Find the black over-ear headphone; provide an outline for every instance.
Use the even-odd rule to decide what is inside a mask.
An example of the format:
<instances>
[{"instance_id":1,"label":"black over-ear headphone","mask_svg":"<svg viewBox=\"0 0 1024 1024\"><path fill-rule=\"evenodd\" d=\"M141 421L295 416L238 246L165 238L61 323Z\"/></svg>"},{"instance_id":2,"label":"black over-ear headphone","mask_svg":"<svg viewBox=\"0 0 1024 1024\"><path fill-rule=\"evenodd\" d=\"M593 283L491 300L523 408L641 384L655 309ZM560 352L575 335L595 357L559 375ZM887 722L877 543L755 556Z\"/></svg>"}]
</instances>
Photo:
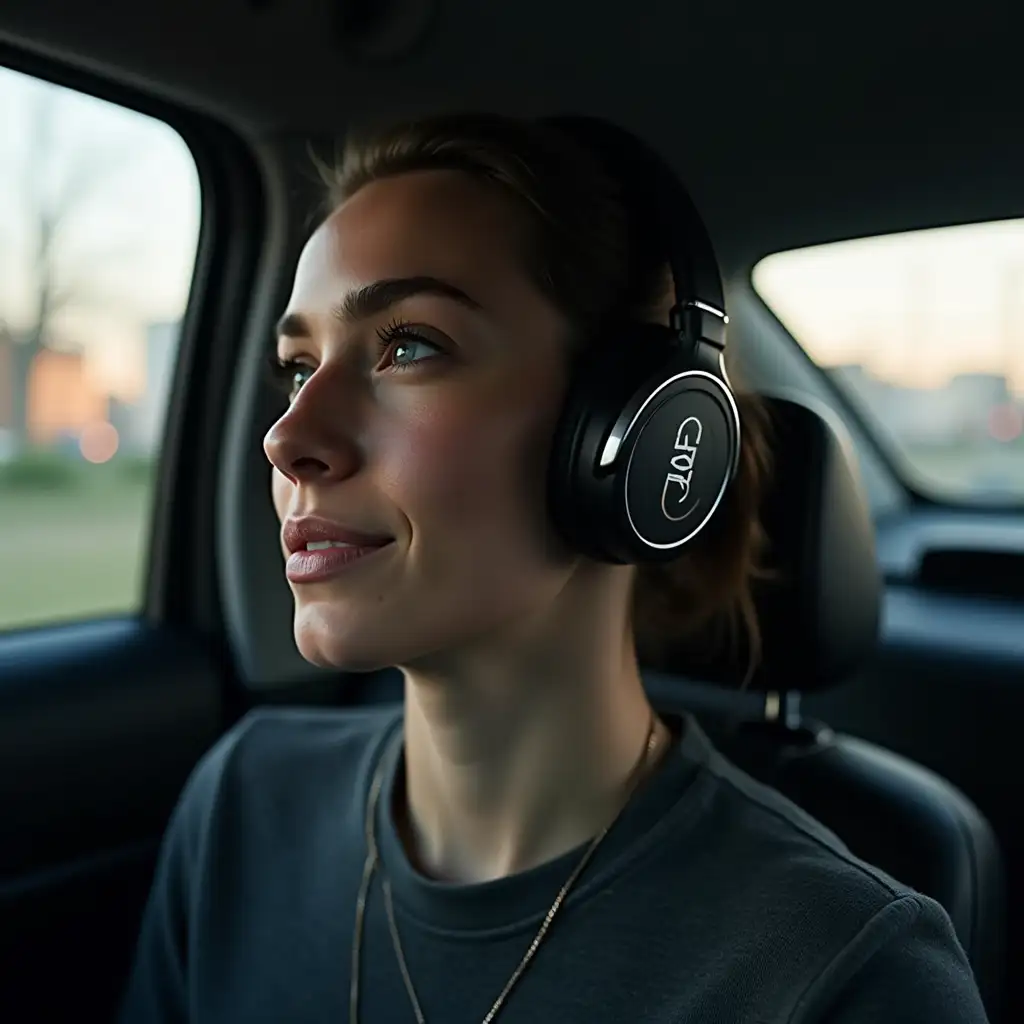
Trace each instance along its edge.
<instances>
[{"instance_id":1,"label":"black over-ear headphone","mask_svg":"<svg viewBox=\"0 0 1024 1024\"><path fill-rule=\"evenodd\" d=\"M631 200L632 213L650 219L645 229L656 233L670 265L675 296L669 327L621 320L584 350L574 373L554 438L549 468L549 504L556 527L571 547L604 562L640 564L671 560L710 523L739 465L740 415L724 369L726 315L721 278L709 235L689 195L668 164L646 144L625 130L599 119L572 116L545 119L545 123L593 154Z\"/></svg>"}]
</instances>

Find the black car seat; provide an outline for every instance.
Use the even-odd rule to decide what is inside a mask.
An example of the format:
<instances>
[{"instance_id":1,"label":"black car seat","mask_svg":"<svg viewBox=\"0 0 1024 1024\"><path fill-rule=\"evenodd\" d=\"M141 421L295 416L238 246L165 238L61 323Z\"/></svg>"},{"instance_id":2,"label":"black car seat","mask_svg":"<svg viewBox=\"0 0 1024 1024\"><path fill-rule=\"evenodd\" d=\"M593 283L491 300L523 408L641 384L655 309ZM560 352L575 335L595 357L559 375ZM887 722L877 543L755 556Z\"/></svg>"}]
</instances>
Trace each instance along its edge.
<instances>
[{"instance_id":1,"label":"black car seat","mask_svg":"<svg viewBox=\"0 0 1024 1024\"><path fill-rule=\"evenodd\" d=\"M723 754L759 780L775 787L837 834L855 854L944 905L969 958L992 1021L997 1019L1003 979L1005 882L1000 850L989 823L966 795L935 773L892 752L802 716L800 694L840 684L870 660L878 638L882 587L875 554L873 526L848 435L827 409L817 409L800 397L766 398L773 423L774 470L763 510L772 576L760 585L756 597L763 633L763 656L747 686L739 692L746 668L744 653L700 660L690 651L672 657L671 672L644 672L648 690L658 708L685 707L694 712Z\"/></svg>"}]
</instances>

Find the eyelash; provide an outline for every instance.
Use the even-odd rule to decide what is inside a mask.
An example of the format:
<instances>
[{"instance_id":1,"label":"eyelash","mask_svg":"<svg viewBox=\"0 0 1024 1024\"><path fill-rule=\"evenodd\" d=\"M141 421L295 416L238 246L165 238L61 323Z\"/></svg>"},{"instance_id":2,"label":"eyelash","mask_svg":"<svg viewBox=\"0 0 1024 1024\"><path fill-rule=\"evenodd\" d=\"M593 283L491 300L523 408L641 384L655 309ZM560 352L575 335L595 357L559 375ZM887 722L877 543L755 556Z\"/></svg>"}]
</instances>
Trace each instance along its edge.
<instances>
[{"instance_id":1,"label":"eyelash","mask_svg":"<svg viewBox=\"0 0 1024 1024\"><path fill-rule=\"evenodd\" d=\"M394 343L402 340L419 342L439 351L438 346L431 342L421 334L414 330L408 321L401 320L396 318L383 327L378 329L376 333L380 344L381 354L385 354ZM395 370L405 370L417 364L407 363L405 364L392 364L391 368Z\"/></svg>"},{"instance_id":2,"label":"eyelash","mask_svg":"<svg viewBox=\"0 0 1024 1024\"><path fill-rule=\"evenodd\" d=\"M313 370L308 364L294 359L282 359L275 353L270 353L267 367L271 384L287 396L291 396L295 389L295 375L304 370ZM398 341L412 341L421 343L440 352L440 347L410 327L409 322L396 319L376 331L382 357ZM418 364L420 360L410 363L392 363L389 369L396 371L407 370Z\"/></svg>"}]
</instances>

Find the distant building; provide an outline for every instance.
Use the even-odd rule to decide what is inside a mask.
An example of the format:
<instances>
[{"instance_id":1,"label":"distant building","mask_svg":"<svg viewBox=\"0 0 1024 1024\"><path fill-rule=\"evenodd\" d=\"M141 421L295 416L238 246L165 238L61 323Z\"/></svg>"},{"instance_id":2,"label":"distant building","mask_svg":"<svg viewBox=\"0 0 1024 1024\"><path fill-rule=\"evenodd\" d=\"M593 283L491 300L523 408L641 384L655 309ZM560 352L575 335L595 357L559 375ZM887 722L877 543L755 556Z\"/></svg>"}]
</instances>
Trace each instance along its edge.
<instances>
[{"instance_id":1,"label":"distant building","mask_svg":"<svg viewBox=\"0 0 1024 1024\"><path fill-rule=\"evenodd\" d=\"M1015 404L1005 377L995 374L964 374L953 377L946 386L935 388L919 388L896 386L873 376L859 364L833 367L831 373L838 382L864 403L898 442L911 445L951 445L989 435L993 409Z\"/></svg>"},{"instance_id":2,"label":"distant building","mask_svg":"<svg viewBox=\"0 0 1024 1024\"><path fill-rule=\"evenodd\" d=\"M17 448L14 426L15 409L13 392L14 382L14 340L5 323L0 322L0 465L15 456Z\"/></svg>"},{"instance_id":3,"label":"distant building","mask_svg":"<svg viewBox=\"0 0 1024 1024\"><path fill-rule=\"evenodd\" d=\"M948 387L953 391L962 394L972 401L993 404L1002 404L1012 400L1008 379L1004 375L993 373L966 373L957 375L950 380Z\"/></svg>"},{"instance_id":4,"label":"distant building","mask_svg":"<svg viewBox=\"0 0 1024 1024\"><path fill-rule=\"evenodd\" d=\"M111 421L117 430L121 439L122 451L147 456L158 452L162 441L170 390L178 348L180 322L163 322L149 325L146 331L145 347L144 388L137 401L132 403L114 402L111 407Z\"/></svg>"},{"instance_id":5,"label":"distant building","mask_svg":"<svg viewBox=\"0 0 1024 1024\"><path fill-rule=\"evenodd\" d=\"M141 455L147 454L142 445L142 429L140 425L141 419L138 406L134 404L125 402L116 397L110 397L108 411L108 420L117 432L119 441L118 454Z\"/></svg>"},{"instance_id":6,"label":"distant building","mask_svg":"<svg viewBox=\"0 0 1024 1024\"><path fill-rule=\"evenodd\" d=\"M15 374L14 369L14 338L4 322L0 322L0 430L8 430L14 427L14 400L13 391Z\"/></svg>"},{"instance_id":7,"label":"distant building","mask_svg":"<svg viewBox=\"0 0 1024 1024\"><path fill-rule=\"evenodd\" d=\"M108 397L92 380L87 370L83 353L42 349L34 358L28 380L28 432L30 440L36 444L50 445L69 435L76 435L82 428L106 420L108 412Z\"/></svg>"}]
</instances>

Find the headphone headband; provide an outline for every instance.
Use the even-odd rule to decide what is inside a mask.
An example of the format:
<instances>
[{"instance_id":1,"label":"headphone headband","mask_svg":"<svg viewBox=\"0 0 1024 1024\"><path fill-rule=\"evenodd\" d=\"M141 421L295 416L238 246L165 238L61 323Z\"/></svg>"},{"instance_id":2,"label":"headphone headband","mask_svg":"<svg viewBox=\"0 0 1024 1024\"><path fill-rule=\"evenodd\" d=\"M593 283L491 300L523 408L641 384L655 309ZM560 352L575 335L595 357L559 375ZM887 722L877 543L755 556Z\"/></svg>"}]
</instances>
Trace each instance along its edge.
<instances>
[{"instance_id":1,"label":"headphone headband","mask_svg":"<svg viewBox=\"0 0 1024 1024\"><path fill-rule=\"evenodd\" d=\"M640 215L663 249L671 270L675 298L671 326L691 343L704 342L719 350L724 349L727 318L722 284L712 243L704 223L691 198L666 160L651 146L625 129L600 118L577 115L563 115L543 119L543 123L553 128L595 156L623 189L628 203Z\"/></svg>"}]
</instances>

